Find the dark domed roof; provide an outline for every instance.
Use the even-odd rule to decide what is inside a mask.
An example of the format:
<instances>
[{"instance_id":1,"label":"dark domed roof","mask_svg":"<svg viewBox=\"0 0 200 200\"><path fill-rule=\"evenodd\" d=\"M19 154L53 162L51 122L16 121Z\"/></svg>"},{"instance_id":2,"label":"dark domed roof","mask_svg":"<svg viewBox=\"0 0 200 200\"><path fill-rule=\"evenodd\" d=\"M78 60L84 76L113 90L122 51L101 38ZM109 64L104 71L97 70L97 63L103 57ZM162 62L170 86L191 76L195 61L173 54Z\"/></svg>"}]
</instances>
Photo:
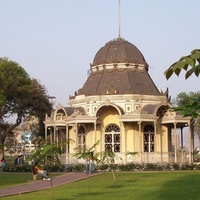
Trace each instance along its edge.
<instances>
[{"instance_id":1,"label":"dark domed roof","mask_svg":"<svg viewBox=\"0 0 200 200\"><path fill-rule=\"evenodd\" d=\"M141 52L134 45L127 41L121 38L117 38L109 42L96 53L93 63L90 67L91 71L85 83L81 89L79 89L78 94L76 91L75 95L83 95L87 96L96 95L118 95L129 94L152 95L161 95L161 94L148 73L148 65L145 60Z\"/></svg>"},{"instance_id":2,"label":"dark domed roof","mask_svg":"<svg viewBox=\"0 0 200 200\"><path fill-rule=\"evenodd\" d=\"M117 38L105 44L96 54L93 61L93 66L99 65L101 64L120 63L126 63L143 64L147 65L147 64L142 54L136 46L135 46L131 43L121 38Z\"/></svg>"}]
</instances>

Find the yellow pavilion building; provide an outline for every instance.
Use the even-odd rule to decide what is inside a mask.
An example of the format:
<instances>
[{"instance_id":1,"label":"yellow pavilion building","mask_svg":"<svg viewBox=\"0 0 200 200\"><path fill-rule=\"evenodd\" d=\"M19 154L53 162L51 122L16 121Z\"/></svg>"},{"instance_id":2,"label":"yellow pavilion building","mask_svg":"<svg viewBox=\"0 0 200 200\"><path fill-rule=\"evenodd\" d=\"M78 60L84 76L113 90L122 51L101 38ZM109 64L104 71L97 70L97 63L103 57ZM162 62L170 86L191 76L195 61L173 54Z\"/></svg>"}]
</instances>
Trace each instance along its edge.
<instances>
[{"instance_id":1,"label":"yellow pavilion building","mask_svg":"<svg viewBox=\"0 0 200 200\"><path fill-rule=\"evenodd\" d=\"M96 54L92 64L90 64L90 73L83 87L76 91L74 96L69 96L69 107L58 104L55 110L53 110L50 116L46 116L45 122L45 137L48 143L55 142L62 144L62 152L61 159L63 164L83 162L82 160L74 157L74 148L79 147L90 147L100 140L100 144L96 146L95 152L112 151L117 155L115 163L125 163L129 162L146 163L185 162L193 162L194 140L193 135L193 126L191 117L184 118L177 113L170 110L171 107L170 98L167 91L159 91L148 73L148 65L143 55L136 46L122 38L119 37L103 45ZM183 133L187 135L189 146L188 151L183 151ZM127 152L136 152L139 154L130 159ZM70 139L74 141L73 143L65 142Z\"/></svg>"}]
</instances>

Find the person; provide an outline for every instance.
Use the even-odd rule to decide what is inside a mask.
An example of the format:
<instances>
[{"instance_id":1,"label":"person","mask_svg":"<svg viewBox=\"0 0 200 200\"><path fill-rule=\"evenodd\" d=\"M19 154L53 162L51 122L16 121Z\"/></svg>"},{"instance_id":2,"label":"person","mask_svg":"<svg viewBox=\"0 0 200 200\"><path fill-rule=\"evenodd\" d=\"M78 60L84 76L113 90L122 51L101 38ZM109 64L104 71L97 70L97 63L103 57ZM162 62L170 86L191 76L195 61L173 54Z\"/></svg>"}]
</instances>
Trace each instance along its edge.
<instances>
[{"instance_id":1,"label":"person","mask_svg":"<svg viewBox=\"0 0 200 200\"><path fill-rule=\"evenodd\" d=\"M1 159L1 164L2 168L4 168L6 164L6 161L4 157Z\"/></svg>"},{"instance_id":2,"label":"person","mask_svg":"<svg viewBox=\"0 0 200 200\"><path fill-rule=\"evenodd\" d=\"M91 158L92 157L88 157L87 161L86 162L86 172L89 173L93 173L94 169L94 164Z\"/></svg>"},{"instance_id":3,"label":"person","mask_svg":"<svg viewBox=\"0 0 200 200\"><path fill-rule=\"evenodd\" d=\"M15 166L21 166L23 163L23 155L19 155L15 160Z\"/></svg>"},{"instance_id":4,"label":"person","mask_svg":"<svg viewBox=\"0 0 200 200\"><path fill-rule=\"evenodd\" d=\"M50 178L48 176L47 172L40 167L36 165L38 164L36 163L33 169L33 174L37 174L37 173L41 175L44 181L45 180L50 180Z\"/></svg>"}]
</instances>

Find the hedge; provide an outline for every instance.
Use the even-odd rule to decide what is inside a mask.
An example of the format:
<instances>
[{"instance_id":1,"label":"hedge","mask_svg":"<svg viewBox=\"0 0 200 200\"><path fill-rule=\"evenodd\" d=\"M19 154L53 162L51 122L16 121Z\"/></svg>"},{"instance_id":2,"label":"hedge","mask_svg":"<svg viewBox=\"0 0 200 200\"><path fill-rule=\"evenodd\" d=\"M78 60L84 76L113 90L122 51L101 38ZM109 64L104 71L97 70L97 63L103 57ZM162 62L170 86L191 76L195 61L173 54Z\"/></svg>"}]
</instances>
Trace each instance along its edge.
<instances>
[{"instance_id":1,"label":"hedge","mask_svg":"<svg viewBox=\"0 0 200 200\"><path fill-rule=\"evenodd\" d=\"M111 171L112 169L116 171L161 171L182 170L200 170L200 164L196 163L145 163L128 163L126 164L114 164L108 165L110 164L100 165L96 165L95 167L95 171ZM62 166L56 165L52 165L49 166L47 165L42 168L49 172L81 172L85 171L85 165L83 164L67 164ZM5 172L32 172L33 165L24 164L21 166L17 167L10 165L6 165L3 170Z\"/></svg>"}]
</instances>

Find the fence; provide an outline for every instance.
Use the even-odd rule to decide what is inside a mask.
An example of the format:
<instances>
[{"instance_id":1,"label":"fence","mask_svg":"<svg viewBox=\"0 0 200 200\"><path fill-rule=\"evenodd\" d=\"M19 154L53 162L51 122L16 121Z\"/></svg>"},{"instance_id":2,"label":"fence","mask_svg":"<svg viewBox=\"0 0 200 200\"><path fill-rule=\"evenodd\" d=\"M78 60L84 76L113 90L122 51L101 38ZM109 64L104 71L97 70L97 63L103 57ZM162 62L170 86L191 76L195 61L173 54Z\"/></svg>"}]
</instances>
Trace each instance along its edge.
<instances>
[{"instance_id":1,"label":"fence","mask_svg":"<svg viewBox=\"0 0 200 200\"><path fill-rule=\"evenodd\" d=\"M129 155L126 155L126 153L122 153L116 157L115 162L116 164L125 163L135 162L138 163L176 163L174 162L181 163L188 163L189 161L189 153L185 151L178 151L176 155L175 154L174 152L168 152L164 153L156 152L147 152L139 153L133 156ZM85 163L85 160L81 159L77 159L77 158L72 156L75 154L70 153L72 154L63 154L59 156L59 158L62 164L70 164Z\"/></svg>"}]
</instances>

